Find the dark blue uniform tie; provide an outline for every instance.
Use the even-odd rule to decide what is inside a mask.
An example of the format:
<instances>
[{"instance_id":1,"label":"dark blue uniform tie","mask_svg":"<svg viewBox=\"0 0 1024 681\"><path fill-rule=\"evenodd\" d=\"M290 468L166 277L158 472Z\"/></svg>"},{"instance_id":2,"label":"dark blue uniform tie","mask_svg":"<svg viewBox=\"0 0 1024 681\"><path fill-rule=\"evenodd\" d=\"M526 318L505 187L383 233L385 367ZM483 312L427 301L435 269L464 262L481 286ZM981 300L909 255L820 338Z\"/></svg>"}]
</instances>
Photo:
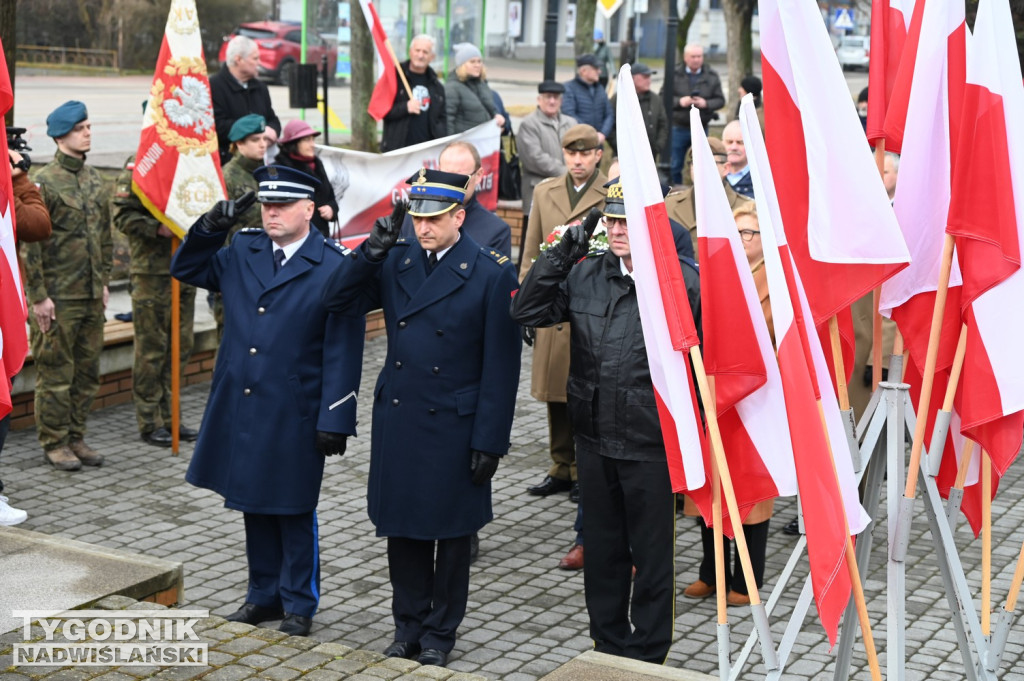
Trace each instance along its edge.
<instances>
[{"instance_id":1,"label":"dark blue uniform tie","mask_svg":"<svg viewBox=\"0 0 1024 681\"><path fill-rule=\"evenodd\" d=\"M275 250L273 255L274 261L274 273L276 274L280 269L283 265L285 259L285 255L282 248Z\"/></svg>"}]
</instances>

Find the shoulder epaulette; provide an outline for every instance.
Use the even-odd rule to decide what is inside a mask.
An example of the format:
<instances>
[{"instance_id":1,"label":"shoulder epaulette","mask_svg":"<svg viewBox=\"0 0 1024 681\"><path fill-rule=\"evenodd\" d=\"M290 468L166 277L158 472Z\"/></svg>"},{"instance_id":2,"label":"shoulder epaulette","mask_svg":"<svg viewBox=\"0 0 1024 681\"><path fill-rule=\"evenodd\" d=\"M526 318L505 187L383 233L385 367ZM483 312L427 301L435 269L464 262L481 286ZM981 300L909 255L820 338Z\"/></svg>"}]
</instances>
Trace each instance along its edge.
<instances>
[{"instance_id":1,"label":"shoulder epaulette","mask_svg":"<svg viewBox=\"0 0 1024 681\"><path fill-rule=\"evenodd\" d=\"M324 239L325 244L329 245L331 249L343 255L348 255L353 251L342 244L334 240L329 238Z\"/></svg>"},{"instance_id":2,"label":"shoulder epaulette","mask_svg":"<svg viewBox=\"0 0 1024 681\"><path fill-rule=\"evenodd\" d=\"M565 176L555 176L557 177L552 177L546 178L540 181L537 186L539 187L541 185L549 183L554 180L560 179L561 178Z\"/></svg>"},{"instance_id":3,"label":"shoulder epaulette","mask_svg":"<svg viewBox=\"0 0 1024 681\"><path fill-rule=\"evenodd\" d=\"M238 230L237 234L255 235L265 233L264 229L261 227L248 227Z\"/></svg>"},{"instance_id":4,"label":"shoulder epaulette","mask_svg":"<svg viewBox=\"0 0 1024 681\"><path fill-rule=\"evenodd\" d=\"M481 247L481 252L500 265L510 262L509 257L493 249L485 247Z\"/></svg>"},{"instance_id":5,"label":"shoulder epaulette","mask_svg":"<svg viewBox=\"0 0 1024 681\"><path fill-rule=\"evenodd\" d=\"M405 237L400 237L396 240L396 244L404 244L409 243L408 239Z\"/></svg>"}]
</instances>

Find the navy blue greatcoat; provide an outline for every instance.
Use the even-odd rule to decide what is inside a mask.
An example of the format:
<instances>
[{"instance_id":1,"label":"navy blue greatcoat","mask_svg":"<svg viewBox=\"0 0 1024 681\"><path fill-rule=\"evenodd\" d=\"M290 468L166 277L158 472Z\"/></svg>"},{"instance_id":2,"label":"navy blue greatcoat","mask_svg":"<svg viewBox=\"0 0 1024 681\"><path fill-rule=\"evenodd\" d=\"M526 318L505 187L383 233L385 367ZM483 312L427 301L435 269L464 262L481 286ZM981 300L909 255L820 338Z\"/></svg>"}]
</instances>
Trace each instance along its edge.
<instances>
[{"instance_id":1,"label":"navy blue greatcoat","mask_svg":"<svg viewBox=\"0 0 1024 681\"><path fill-rule=\"evenodd\" d=\"M275 275L271 239L260 229L240 230L227 248L222 248L227 232L209 234L194 226L171 263L171 274L181 280L223 294L226 324L201 431L185 480L223 495L226 507L257 514L297 514L313 511L317 506L325 458L314 449L317 430L355 435L356 395L360 379L365 322L361 317L328 314L320 295L331 273L350 263L344 252L313 229L296 252Z\"/></svg>"},{"instance_id":2,"label":"navy blue greatcoat","mask_svg":"<svg viewBox=\"0 0 1024 681\"><path fill-rule=\"evenodd\" d=\"M336 272L323 295L329 310L351 313L383 308L388 339L387 357L374 391L370 474L368 488L368 512L379 536L431 540L461 537L474 533L492 519L490 484L472 485L470 467L471 449L502 457L508 450L520 370L521 340L519 328L508 313L510 295L519 287L514 268L506 257L481 247L464 233L428 277L425 253L416 241L400 239L381 263L369 262L358 248L350 267Z\"/></svg>"}]
</instances>

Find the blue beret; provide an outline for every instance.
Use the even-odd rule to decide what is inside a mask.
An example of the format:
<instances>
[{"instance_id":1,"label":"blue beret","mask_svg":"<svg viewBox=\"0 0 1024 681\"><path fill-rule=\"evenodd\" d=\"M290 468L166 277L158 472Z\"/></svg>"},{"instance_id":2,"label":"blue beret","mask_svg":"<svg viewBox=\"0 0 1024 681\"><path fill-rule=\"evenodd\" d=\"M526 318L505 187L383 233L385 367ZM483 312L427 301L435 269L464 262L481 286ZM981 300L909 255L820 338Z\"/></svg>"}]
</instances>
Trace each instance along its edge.
<instances>
[{"instance_id":1,"label":"blue beret","mask_svg":"<svg viewBox=\"0 0 1024 681\"><path fill-rule=\"evenodd\" d=\"M289 203L302 199L313 199L315 190L321 183L317 178L297 170L285 166L275 165L271 165L258 168L252 173L259 184L257 198L260 203Z\"/></svg>"},{"instance_id":2,"label":"blue beret","mask_svg":"<svg viewBox=\"0 0 1024 681\"><path fill-rule=\"evenodd\" d=\"M53 138L61 137L69 133L76 124L88 118L88 114L85 104L79 101L71 100L61 105L46 118L47 128L47 135Z\"/></svg>"},{"instance_id":3,"label":"blue beret","mask_svg":"<svg viewBox=\"0 0 1024 681\"><path fill-rule=\"evenodd\" d=\"M261 115L257 114L248 114L235 121L230 130L228 136L230 142L236 142L242 140L252 134L263 132L266 126L265 118Z\"/></svg>"}]
</instances>

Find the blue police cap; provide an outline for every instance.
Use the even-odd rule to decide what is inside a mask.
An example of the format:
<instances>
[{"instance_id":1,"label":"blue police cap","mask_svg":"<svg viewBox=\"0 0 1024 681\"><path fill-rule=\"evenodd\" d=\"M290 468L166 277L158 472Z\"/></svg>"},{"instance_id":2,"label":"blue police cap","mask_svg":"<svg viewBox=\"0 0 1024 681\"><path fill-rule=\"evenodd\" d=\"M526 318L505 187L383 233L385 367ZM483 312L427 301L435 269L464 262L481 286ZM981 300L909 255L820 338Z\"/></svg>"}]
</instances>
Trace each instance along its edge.
<instances>
[{"instance_id":1,"label":"blue police cap","mask_svg":"<svg viewBox=\"0 0 1024 681\"><path fill-rule=\"evenodd\" d=\"M85 104L79 101L71 100L57 107L46 119L47 127L47 135L53 138L62 137L70 132L76 124L88 118L88 114Z\"/></svg>"},{"instance_id":2,"label":"blue police cap","mask_svg":"<svg viewBox=\"0 0 1024 681\"><path fill-rule=\"evenodd\" d=\"M236 120L230 129L228 136L230 142L236 142L244 139L250 135L263 132L266 126L265 118L261 115L257 114L248 114Z\"/></svg>"},{"instance_id":3,"label":"blue police cap","mask_svg":"<svg viewBox=\"0 0 1024 681\"><path fill-rule=\"evenodd\" d=\"M321 184L318 179L305 173L288 167L277 165L271 165L258 168L253 173L259 185L257 200L262 203L289 203L302 199L313 199L317 187Z\"/></svg>"},{"instance_id":4,"label":"blue police cap","mask_svg":"<svg viewBox=\"0 0 1024 681\"><path fill-rule=\"evenodd\" d=\"M428 217L443 214L459 206L463 203L471 176L423 168L405 182L411 186L410 193L409 215L420 217Z\"/></svg>"}]
</instances>

